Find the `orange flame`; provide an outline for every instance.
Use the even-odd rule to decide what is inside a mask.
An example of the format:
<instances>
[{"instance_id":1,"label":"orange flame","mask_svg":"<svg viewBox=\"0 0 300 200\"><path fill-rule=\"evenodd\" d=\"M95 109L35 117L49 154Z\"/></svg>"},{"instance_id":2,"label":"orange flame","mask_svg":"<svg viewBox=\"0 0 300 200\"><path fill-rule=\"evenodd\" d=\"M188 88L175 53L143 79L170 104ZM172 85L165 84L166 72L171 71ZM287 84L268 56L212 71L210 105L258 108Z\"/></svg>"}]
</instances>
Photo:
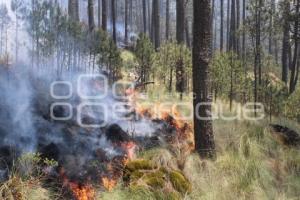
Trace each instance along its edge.
<instances>
[{"instance_id":1,"label":"orange flame","mask_svg":"<svg viewBox=\"0 0 300 200\"><path fill-rule=\"evenodd\" d=\"M69 186L73 194L76 199L77 200L94 200L95 198L95 192L92 186L90 185L86 185L82 186L76 183L69 182Z\"/></svg>"},{"instance_id":2,"label":"orange flame","mask_svg":"<svg viewBox=\"0 0 300 200\"><path fill-rule=\"evenodd\" d=\"M91 184L87 184L85 185L79 184L75 182L71 182L67 177L63 168L60 170L60 174L63 180L63 185L71 190L73 195L76 200L94 200L95 198L95 191Z\"/></svg>"},{"instance_id":3,"label":"orange flame","mask_svg":"<svg viewBox=\"0 0 300 200\"><path fill-rule=\"evenodd\" d=\"M117 185L117 181L113 179L111 179L107 177L102 177L102 183L105 189L109 191L113 191L111 190Z\"/></svg>"},{"instance_id":4,"label":"orange flame","mask_svg":"<svg viewBox=\"0 0 300 200\"><path fill-rule=\"evenodd\" d=\"M138 104L136 108L136 112L143 117L147 117L152 119L157 118L162 120L169 124L175 128L177 133L177 143L182 143L182 145L187 143L188 141L188 147L187 147L191 152L194 148L194 143L192 123L185 121L181 114L175 105L168 108L160 109L160 105L158 102L156 105L151 107L143 106L142 104Z\"/></svg>"},{"instance_id":5,"label":"orange flame","mask_svg":"<svg viewBox=\"0 0 300 200\"><path fill-rule=\"evenodd\" d=\"M122 143L121 146L125 149L129 160L130 160L134 159L135 155L135 151L136 145L134 142L128 142L126 143Z\"/></svg>"},{"instance_id":6,"label":"orange flame","mask_svg":"<svg viewBox=\"0 0 300 200\"><path fill-rule=\"evenodd\" d=\"M152 113L151 109L140 106L142 105L137 105L136 109L135 107L137 113L141 115L143 117L149 118L153 118L153 111Z\"/></svg>"}]
</instances>

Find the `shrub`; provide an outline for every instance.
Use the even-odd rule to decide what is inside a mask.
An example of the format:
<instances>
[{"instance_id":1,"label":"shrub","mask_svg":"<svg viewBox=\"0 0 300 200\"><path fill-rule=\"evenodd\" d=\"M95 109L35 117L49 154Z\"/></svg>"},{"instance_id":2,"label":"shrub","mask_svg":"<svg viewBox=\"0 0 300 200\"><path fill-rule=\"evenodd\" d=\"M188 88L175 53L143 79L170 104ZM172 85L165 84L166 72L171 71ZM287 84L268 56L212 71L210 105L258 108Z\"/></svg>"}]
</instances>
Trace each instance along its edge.
<instances>
[{"instance_id":1,"label":"shrub","mask_svg":"<svg viewBox=\"0 0 300 200\"><path fill-rule=\"evenodd\" d=\"M169 173L170 180L173 186L176 190L182 194L190 193L192 188L190 183L184 176L181 172L177 171L173 171Z\"/></svg>"}]
</instances>

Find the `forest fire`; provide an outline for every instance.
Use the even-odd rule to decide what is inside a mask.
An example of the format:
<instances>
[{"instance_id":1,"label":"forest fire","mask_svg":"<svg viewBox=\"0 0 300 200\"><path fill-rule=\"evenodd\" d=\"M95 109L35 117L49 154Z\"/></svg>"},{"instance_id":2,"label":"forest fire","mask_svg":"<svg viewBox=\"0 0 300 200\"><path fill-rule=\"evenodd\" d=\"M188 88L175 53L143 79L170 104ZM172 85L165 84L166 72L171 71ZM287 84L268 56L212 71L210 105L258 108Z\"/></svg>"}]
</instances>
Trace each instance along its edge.
<instances>
[{"instance_id":1,"label":"forest fire","mask_svg":"<svg viewBox=\"0 0 300 200\"><path fill-rule=\"evenodd\" d=\"M0 200L47 199L87 200L106 199L165 199L169 200L209 198L218 199L300 199L300 77L300 0L230 0L224 1L188 0L5 0L0 3Z\"/></svg>"},{"instance_id":2,"label":"forest fire","mask_svg":"<svg viewBox=\"0 0 300 200\"><path fill-rule=\"evenodd\" d=\"M135 155L135 151L137 147L137 145L133 142L129 142L127 143L123 143L122 142L121 147L125 149L127 156L128 159L125 160L130 160L134 159Z\"/></svg>"},{"instance_id":3,"label":"forest fire","mask_svg":"<svg viewBox=\"0 0 300 200\"><path fill-rule=\"evenodd\" d=\"M102 180L103 187L107 190L110 191L117 185L117 182L118 180L107 178L109 177L103 177Z\"/></svg>"},{"instance_id":4,"label":"forest fire","mask_svg":"<svg viewBox=\"0 0 300 200\"><path fill-rule=\"evenodd\" d=\"M90 182L91 176L100 177L100 181L94 181L95 185L102 187L106 190L109 191L113 190L116 186L118 182L118 180L122 177L124 168L128 162L130 160L134 158L136 145L134 142L129 142L127 143L121 143L120 146L126 152L124 155L115 157L110 161L106 163L102 163L102 165L105 164L106 168L104 171L100 171L95 174L90 174L90 176L86 178L84 178L83 182L77 181L71 181L68 177L66 172L64 168L60 168L60 177L62 181L64 188L71 191L73 197L77 200L95 200L95 190L93 186Z\"/></svg>"},{"instance_id":5,"label":"forest fire","mask_svg":"<svg viewBox=\"0 0 300 200\"><path fill-rule=\"evenodd\" d=\"M128 97L128 100L120 100L116 98L109 92L104 99L98 99L97 102L103 106L109 108L115 104L125 103L122 112L113 111L106 113L108 116L106 120L103 116L103 111L91 106L81 110L81 116L76 116L78 112L72 116L67 120L56 120L60 118L63 119L82 104L88 102L78 92L73 94L74 98L68 99L68 107L64 101L60 106L61 100L50 96L47 93L53 80L46 82L44 77L34 77L27 83L29 87L20 89L28 91L28 96L20 95L23 93L17 91L15 99L22 99L24 105L28 107L19 109L22 111L27 109L33 111L25 114L27 120L19 119L23 126L18 127L19 124L13 124L14 120L4 121L3 124L7 124L11 127L15 126L18 131L7 136L6 140L10 141L11 137L17 151L22 152L26 152L30 143L30 151L40 153L43 159L58 161L58 166L51 168L46 176L51 180L55 180L62 184L68 198L79 200L91 200L95 199L96 193L96 188L102 188L109 191L116 187L117 183L123 176L123 171L129 161L135 159L137 151L157 147L163 144L169 143L170 145L185 144L189 135L191 128L189 124L171 115L175 114L171 112L162 112L158 115L147 108L135 103L136 99ZM104 89L97 79L93 79L93 81L82 82L83 86L78 89L84 89L87 94L92 95L97 94ZM80 125L77 119L81 117L83 122L87 125L103 121L106 121L105 126L101 127L85 127ZM77 83L77 77L73 75L72 79L65 78L71 86L76 87ZM130 115L134 117L134 120L122 119L116 119L112 117L116 115L126 116ZM59 92L65 94L68 92L62 91L64 87L58 87ZM12 77L11 81L22 81L17 77ZM18 132L30 133L31 134L19 136ZM136 97L140 94L137 91L133 90ZM9 107L4 105L3 110ZM13 88L10 90L18 90L18 88ZM13 107L18 111L19 107ZM40 84L42 80L44 84ZM55 115L54 119L51 115Z\"/></svg>"},{"instance_id":6,"label":"forest fire","mask_svg":"<svg viewBox=\"0 0 300 200\"><path fill-rule=\"evenodd\" d=\"M176 133L179 139L181 140L185 140L193 137L193 135L192 124L187 121L183 120L183 118L180 112L175 106L172 106L169 110L159 109L161 108L159 103L157 103L154 107L150 107L144 106L141 104L137 104L136 110L137 114L143 117L152 119L153 120L159 119L165 122L176 129Z\"/></svg>"},{"instance_id":7,"label":"forest fire","mask_svg":"<svg viewBox=\"0 0 300 200\"><path fill-rule=\"evenodd\" d=\"M180 112L176 107L177 106L172 106L169 110L163 109L159 109L161 108L159 103L158 103L154 105L156 106L150 107L144 106L140 104L137 104L136 109L137 114L145 118L149 118L154 121L157 122L165 124L169 127L164 130L160 130L163 132L168 132L165 134L169 135L168 134L173 131L170 129L174 129L175 135L170 139L168 139L168 142L172 144L177 146L177 148L179 148L188 153L192 152L194 149L194 142L193 131L191 122L184 120L183 119Z\"/></svg>"},{"instance_id":8,"label":"forest fire","mask_svg":"<svg viewBox=\"0 0 300 200\"><path fill-rule=\"evenodd\" d=\"M90 184L83 184L75 182L70 181L65 174L65 172L63 168L60 171L60 175L63 183L63 187L71 191L72 192L72 196L77 200L94 200L95 198L95 191L92 185Z\"/></svg>"},{"instance_id":9,"label":"forest fire","mask_svg":"<svg viewBox=\"0 0 300 200\"><path fill-rule=\"evenodd\" d=\"M72 191L74 196L76 199L77 200L91 200L95 199L95 191L91 185L81 185L74 183L69 183L69 186Z\"/></svg>"}]
</instances>

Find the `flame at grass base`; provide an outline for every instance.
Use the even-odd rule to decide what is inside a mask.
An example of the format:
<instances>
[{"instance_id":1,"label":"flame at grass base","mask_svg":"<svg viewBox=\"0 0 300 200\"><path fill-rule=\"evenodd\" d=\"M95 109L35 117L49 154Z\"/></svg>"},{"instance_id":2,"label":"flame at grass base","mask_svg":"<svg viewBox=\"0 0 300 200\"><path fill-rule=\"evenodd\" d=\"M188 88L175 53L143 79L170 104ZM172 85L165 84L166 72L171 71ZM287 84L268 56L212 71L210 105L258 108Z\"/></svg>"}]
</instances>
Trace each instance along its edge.
<instances>
[{"instance_id":1,"label":"flame at grass base","mask_svg":"<svg viewBox=\"0 0 300 200\"><path fill-rule=\"evenodd\" d=\"M103 177L102 179L102 183L105 189L109 191L111 191L114 189L117 184L117 180L106 178L108 177Z\"/></svg>"},{"instance_id":2,"label":"flame at grass base","mask_svg":"<svg viewBox=\"0 0 300 200\"><path fill-rule=\"evenodd\" d=\"M60 175L62 178L63 182L63 186L69 189L72 193L73 197L77 200L95 200L95 191L92 185L90 184L78 184L80 183L70 181L65 174L65 172L63 168L60 171Z\"/></svg>"},{"instance_id":3,"label":"flame at grass base","mask_svg":"<svg viewBox=\"0 0 300 200\"><path fill-rule=\"evenodd\" d=\"M75 183L69 183L69 186L76 200L94 200L95 198L95 192L94 188L90 185L82 185Z\"/></svg>"}]
</instances>

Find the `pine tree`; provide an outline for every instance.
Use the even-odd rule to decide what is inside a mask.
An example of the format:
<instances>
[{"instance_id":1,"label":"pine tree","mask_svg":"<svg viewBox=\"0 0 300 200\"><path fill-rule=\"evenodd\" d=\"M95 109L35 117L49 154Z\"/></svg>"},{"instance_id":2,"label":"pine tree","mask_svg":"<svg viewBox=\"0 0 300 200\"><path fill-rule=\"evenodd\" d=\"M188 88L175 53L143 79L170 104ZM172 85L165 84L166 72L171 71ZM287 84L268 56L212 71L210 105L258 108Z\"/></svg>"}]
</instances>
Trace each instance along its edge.
<instances>
[{"instance_id":1,"label":"pine tree","mask_svg":"<svg viewBox=\"0 0 300 200\"><path fill-rule=\"evenodd\" d=\"M193 88L195 97L194 98L194 125L195 145L196 151L198 151L201 156L205 158L212 158L216 156L214 138L211 115L211 107L210 102L212 101L209 86L209 64L211 59L212 49L211 45L212 37L212 19L211 0L194 0L194 27L193 36L194 40L193 55Z\"/></svg>"}]
</instances>

